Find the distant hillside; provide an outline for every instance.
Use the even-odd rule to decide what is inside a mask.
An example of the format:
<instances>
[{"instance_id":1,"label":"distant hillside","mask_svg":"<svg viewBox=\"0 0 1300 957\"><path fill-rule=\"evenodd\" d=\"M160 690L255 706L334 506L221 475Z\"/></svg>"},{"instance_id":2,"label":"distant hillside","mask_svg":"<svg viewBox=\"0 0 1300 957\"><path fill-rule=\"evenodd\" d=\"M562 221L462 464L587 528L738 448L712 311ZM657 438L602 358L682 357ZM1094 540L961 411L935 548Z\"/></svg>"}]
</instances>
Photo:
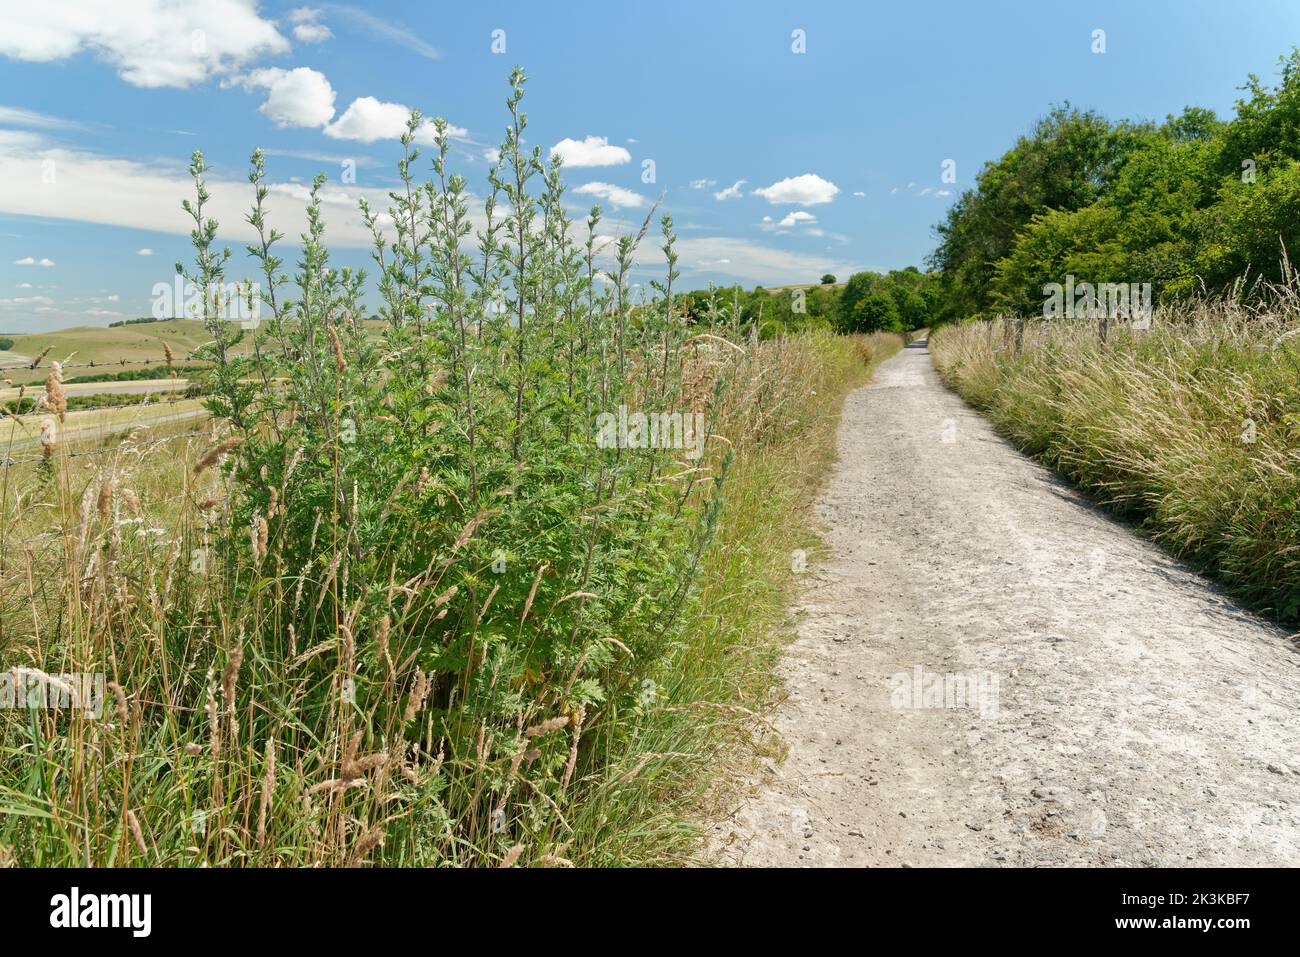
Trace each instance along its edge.
<instances>
[{"instance_id":1,"label":"distant hillside","mask_svg":"<svg viewBox=\"0 0 1300 957\"><path fill-rule=\"evenodd\" d=\"M97 366L121 365L123 360L130 364L162 364L165 360L164 343L170 345L177 363L183 364L191 352L211 339L199 320L173 319L158 322L126 325L109 328L85 326L46 332L6 335L14 341L9 351L0 351L0 370L4 376L19 384L44 377L44 371L14 368L50 349L41 366L47 367L50 361L67 362L69 377L92 362Z\"/></svg>"},{"instance_id":2,"label":"distant hillside","mask_svg":"<svg viewBox=\"0 0 1300 957\"><path fill-rule=\"evenodd\" d=\"M184 365L193 351L212 340L200 320L172 319L145 323L129 323L111 327L83 326L47 332L5 334L4 338L13 342L8 351L0 350L0 376L19 385L43 380L51 360L68 364L67 377L85 374L88 366L128 369L145 365L155 366L165 363L164 343L170 345L177 365ZM38 370L29 370L22 367L49 347L49 351ZM366 326L373 336L383 328L384 322L367 319ZM234 351L240 352L251 347L251 334Z\"/></svg>"}]
</instances>

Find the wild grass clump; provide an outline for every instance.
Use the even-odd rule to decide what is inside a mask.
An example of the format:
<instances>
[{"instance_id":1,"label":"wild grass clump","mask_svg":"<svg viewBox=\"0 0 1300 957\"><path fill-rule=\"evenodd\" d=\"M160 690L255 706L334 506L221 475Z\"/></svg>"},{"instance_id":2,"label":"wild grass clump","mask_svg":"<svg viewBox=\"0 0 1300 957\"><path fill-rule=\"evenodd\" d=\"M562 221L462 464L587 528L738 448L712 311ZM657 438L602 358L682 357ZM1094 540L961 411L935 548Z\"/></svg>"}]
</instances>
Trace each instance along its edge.
<instances>
[{"instance_id":1,"label":"wild grass clump","mask_svg":"<svg viewBox=\"0 0 1300 957\"><path fill-rule=\"evenodd\" d=\"M439 119L430 180L417 181L419 115L411 116L389 210L361 209L372 230L383 335L364 329L366 275L330 266L317 178L292 279L278 255L260 150L249 170L264 321L250 345L221 318L230 251L216 250L201 153L192 160L195 264L184 271L206 302L208 403L216 424L204 446L175 446L151 474L144 462L112 455L90 469L60 446L53 418L47 465L4 479L6 508L43 527L44 552L0 567L0 584L23 587L0 607L0 652L40 685L70 673L103 673L108 691L97 717L73 709L0 711L0 843L21 865L551 865L680 861L693 846L682 816L705 785L720 740L763 692L797 511L813 482L783 462L822 446L839 396L893 341L814 336L764 341L718 311L708 326L688 326L673 288L678 275L671 218L659 221L666 270L650 298L633 299L629 277L651 226L617 238L603 267L598 207L579 225L567 216L559 165L524 147L523 73L514 73L507 135L480 206L448 164L446 125ZM601 417L656 417L601 443Z\"/></svg>"},{"instance_id":2,"label":"wild grass clump","mask_svg":"<svg viewBox=\"0 0 1300 957\"><path fill-rule=\"evenodd\" d=\"M1293 291L1283 287L1270 290L1259 306L1248 306L1233 297L1157 308L1148 331L1112 327L1103 343L1095 321L1024 320L1017 352L1017 321L1003 320L940 328L931 339L931 351L944 379L1019 445L1083 487L1176 554L1218 578L1234 596L1293 625L1300 619L1300 335L1300 302Z\"/></svg>"}]
</instances>

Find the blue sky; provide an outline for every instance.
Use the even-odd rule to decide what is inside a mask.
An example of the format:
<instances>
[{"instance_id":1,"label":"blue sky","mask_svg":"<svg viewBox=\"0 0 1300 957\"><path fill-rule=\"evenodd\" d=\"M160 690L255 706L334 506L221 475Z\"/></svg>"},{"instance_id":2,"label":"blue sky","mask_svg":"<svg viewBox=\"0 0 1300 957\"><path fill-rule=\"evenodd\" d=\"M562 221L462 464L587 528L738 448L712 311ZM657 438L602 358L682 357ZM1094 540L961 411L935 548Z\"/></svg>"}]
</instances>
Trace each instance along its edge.
<instances>
[{"instance_id":1,"label":"blue sky","mask_svg":"<svg viewBox=\"0 0 1300 957\"><path fill-rule=\"evenodd\" d=\"M1300 4L1181 2L822 3L808 2L515 3L315 4L212 0L190 4L157 0L0 0L0 333L100 324L150 313L153 285L172 281L174 260L188 257L185 168L193 148L204 149L223 239L236 250L228 278L254 274L243 253L247 157L255 146L268 150L272 221L291 237L302 227L302 186L319 170L330 176L327 237L337 264L367 267L370 256L354 205L359 194L381 199L395 181L393 123L399 105L446 117L455 128L455 164L481 194L492 148L504 127L508 73L516 63L528 70L529 143L566 153L571 205L577 216L595 200L605 206L607 235L633 230L660 192L678 225L685 285L780 283L921 263L933 246L932 228L986 160L996 157L1052 105L1066 101L1119 117L1159 119L1192 103L1229 115L1249 72L1272 79L1278 57L1300 41ZM640 278L658 274L652 246ZM941 179L945 159L955 161L955 183ZM1105 30L1105 53L1091 52L1097 29ZM792 50L794 30L804 31L806 53ZM345 160L355 162L355 183L342 181ZM492 50L497 30L504 31L504 54ZM654 163L654 183L643 182L646 160Z\"/></svg>"}]
</instances>

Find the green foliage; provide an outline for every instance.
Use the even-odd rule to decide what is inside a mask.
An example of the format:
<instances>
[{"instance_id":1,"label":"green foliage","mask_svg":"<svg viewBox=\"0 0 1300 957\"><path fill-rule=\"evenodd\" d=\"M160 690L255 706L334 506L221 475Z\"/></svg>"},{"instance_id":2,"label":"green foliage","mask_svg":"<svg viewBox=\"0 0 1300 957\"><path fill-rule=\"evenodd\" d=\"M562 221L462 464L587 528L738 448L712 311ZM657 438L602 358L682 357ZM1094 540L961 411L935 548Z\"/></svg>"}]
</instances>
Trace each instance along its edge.
<instances>
[{"instance_id":1,"label":"green foliage","mask_svg":"<svg viewBox=\"0 0 1300 957\"><path fill-rule=\"evenodd\" d=\"M145 324L149 324L164 321L152 316L121 320L109 323L107 327L113 328L132 325Z\"/></svg>"},{"instance_id":2,"label":"green foliage","mask_svg":"<svg viewBox=\"0 0 1300 957\"><path fill-rule=\"evenodd\" d=\"M1232 121L1221 122L1208 110L1191 107L1159 124L1110 123L1096 113L1058 107L999 160L985 165L974 188L961 196L937 231L940 241L931 263L943 273L939 320L989 316L1002 312L1033 313L1042 309L1045 283L1064 283L1068 274L1080 282L1151 282L1157 301L1169 302L1195 294L1225 290L1244 280L1247 294L1261 279L1271 283L1285 279L1287 255L1300 239L1300 50L1282 59L1279 84L1269 88L1252 75Z\"/></svg>"},{"instance_id":3,"label":"green foliage","mask_svg":"<svg viewBox=\"0 0 1300 957\"><path fill-rule=\"evenodd\" d=\"M828 283L770 291L760 286L748 292L739 286L690 292L682 296L687 317L694 323L727 325L737 332L755 329L763 339L785 334L831 329L848 333L903 332L928 326L939 295L937 274L922 273L913 266L887 273L855 272L839 290Z\"/></svg>"},{"instance_id":4,"label":"green foliage","mask_svg":"<svg viewBox=\"0 0 1300 957\"><path fill-rule=\"evenodd\" d=\"M89 373L69 377L63 381L68 384L108 382L148 381L162 379L186 377L208 371L206 366L179 366L170 369L164 365L129 369L113 372Z\"/></svg>"},{"instance_id":5,"label":"green foliage","mask_svg":"<svg viewBox=\"0 0 1300 957\"><path fill-rule=\"evenodd\" d=\"M834 285L837 281L836 277L832 274L827 273L822 276L820 282L824 285Z\"/></svg>"},{"instance_id":6,"label":"green foliage","mask_svg":"<svg viewBox=\"0 0 1300 957\"><path fill-rule=\"evenodd\" d=\"M899 332L921 328L931 323L939 292L939 277L935 274L922 273L913 266L883 274L862 271L850 277L842 291L839 314L839 326L843 331L858 332L890 331Z\"/></svg>"},{"instance_id":7,"label":"green foliage","mask_svg":"<svg viewBox=\"0 0 1300 957\"><path fill-rule=\"evenodd\" d=\"M15 344L15 340L7 337L0 337L0 351L7 351L12 349Z\"/></svg>"}]
</instances>

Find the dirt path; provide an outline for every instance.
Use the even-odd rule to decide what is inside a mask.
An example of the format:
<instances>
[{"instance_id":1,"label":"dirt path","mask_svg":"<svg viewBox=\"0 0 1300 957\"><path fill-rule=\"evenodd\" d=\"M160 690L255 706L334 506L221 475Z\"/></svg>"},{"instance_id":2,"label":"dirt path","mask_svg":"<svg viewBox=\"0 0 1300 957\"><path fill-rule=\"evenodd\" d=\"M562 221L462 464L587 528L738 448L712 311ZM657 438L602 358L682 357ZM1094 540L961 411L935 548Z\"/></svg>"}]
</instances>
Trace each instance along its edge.
<instances>
[{"instance_id":1,"label":"dirt path","mask_svg":"<svg viewBox=\"0 0 1300 957\"><path fill-rule=\"evenodd\" d=\"M1281 630L1262 624L1009 446L939 381L922 341L882 365L872 383L848 398L839 438L840 461L818 508L831 554L809 564L799 634L782 664L790 695L774 722L791 749L785 761L765 768L752 796L713 836L721 861L751 865L1300 865L1300 656ZM925 707L943 702L911 687L918 665L926 673L965 677L972 707Z\"/></svg>"}]
</instances>

